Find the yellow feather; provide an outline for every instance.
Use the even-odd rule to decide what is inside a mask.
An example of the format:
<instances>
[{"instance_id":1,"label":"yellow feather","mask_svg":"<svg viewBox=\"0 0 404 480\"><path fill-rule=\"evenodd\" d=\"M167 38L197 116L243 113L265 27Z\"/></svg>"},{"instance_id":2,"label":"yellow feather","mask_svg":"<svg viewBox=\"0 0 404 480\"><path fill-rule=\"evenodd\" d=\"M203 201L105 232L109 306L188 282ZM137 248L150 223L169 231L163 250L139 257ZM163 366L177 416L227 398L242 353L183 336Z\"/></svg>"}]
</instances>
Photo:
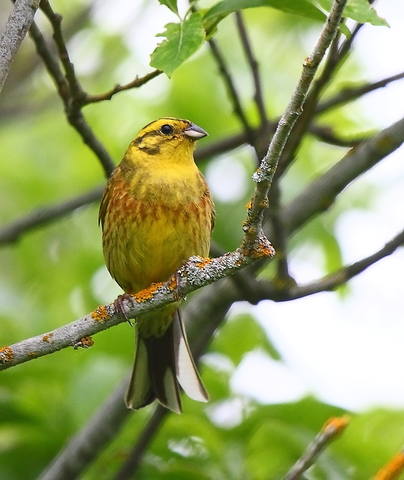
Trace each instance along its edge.
<instances>
[{"instance_id":1,"label":"yellow feather","mask_svg":"<svg viewBox=\"0 0 404 480\"><path fill-rule=\"evenodd\" d=\"M166 117L151 123L142 129L131 143L121 163L115 170L107 185L100 207L100 220L103 230L103 247L107 266L112 276L126 293L134 293L154 283L165 281L191 256L196 255L205 257L209 255L210 238L214 214L214 207L205 180L194 162L193 155L195 139L207 134L189 121ZM137 321L137 327L142 340L141 356L148 355L148 366L135 367L128 396L128 404L135 409L148 403L156 396L160 402L176 411L180 409L178 389L172 357L157 362L149 357L156 348L147 339L164 337L173 321L173 315L178 305L172 304L160 310L145 315ZM207 397L196 370L191 374L191 385L200 384L200 391L195 393L196 397ZM145 381L142 377L144 368L156 371L157 380ZM145 392L134 391L137 376ZM184 335L179 327L171 331L179 335ZM166 349L165 343L161 343L159 349ZM172 332L166 340L172 342ZM193 365L192 357L187 365ZM167 386L173 387L167 392Z\"/></svg>"}]
</instances>

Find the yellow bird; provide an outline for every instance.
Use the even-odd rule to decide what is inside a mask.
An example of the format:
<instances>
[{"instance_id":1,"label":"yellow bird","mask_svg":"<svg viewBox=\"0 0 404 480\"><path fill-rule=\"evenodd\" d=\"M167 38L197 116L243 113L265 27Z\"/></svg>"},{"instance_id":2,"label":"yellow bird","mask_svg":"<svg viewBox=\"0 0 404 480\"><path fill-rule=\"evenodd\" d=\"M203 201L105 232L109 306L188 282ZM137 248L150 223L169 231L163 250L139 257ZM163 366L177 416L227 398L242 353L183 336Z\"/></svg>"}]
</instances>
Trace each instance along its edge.
<instances>
[{"instance_id":1,"label":"yellow bird","mask_svg":"<svg viewBox=\"0 0 404 480\"><path fill-rule=\"evenodd\" d=\"M209 253L211 232L214 221L214 206L205 179L194 162L193 153L196 140L208 135L203 129L187 120L165 117L150 123L143 128L131 143L123 159L109 180L101 202L99 218L103 233L103 247L106 264L111 275L126 293L132 294L149 286L154 283L168 280L189 257L195 255L206 257ZM179 314L178 302L141 316L136 321L137 340L134 365L126 399L127 408L138 409L157 399L163 406L177 413L181 413L180 386L190 398L200 401L207 401L208 397L197 370L189 348L185 330Z\"/></svg>"}]
</instances>

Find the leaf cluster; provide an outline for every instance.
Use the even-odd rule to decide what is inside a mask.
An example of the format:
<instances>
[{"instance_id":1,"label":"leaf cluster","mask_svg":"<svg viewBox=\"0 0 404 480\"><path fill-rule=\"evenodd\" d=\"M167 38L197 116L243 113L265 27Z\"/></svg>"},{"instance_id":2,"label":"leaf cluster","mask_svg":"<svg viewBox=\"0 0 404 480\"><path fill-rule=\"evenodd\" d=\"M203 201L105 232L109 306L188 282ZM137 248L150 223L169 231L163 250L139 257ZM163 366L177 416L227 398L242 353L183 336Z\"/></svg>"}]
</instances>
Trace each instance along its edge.
<instances>
[{"instance_id":1,"label":"leaf cluster","mask_svg":"<svg viewBox=\"0 0 404 480\"><path fill-rule=\"evenodd\" d=\"M177 2L176 0L159 0L160 4L164 5L179 17L178 23L170 23L166 25L166 31L157 35L165 38L152 53L150 65L165 72L169 76L186 60L202 46L206 38L212 36L219 23L229 15L239 10L260 7L270 7L286 13L295 15L319 22L323 22L330 8L333 0L223 0L206 9L199 12L192 7L187 11L183 18L179 16ZM349 0L344 12L347 18L363 23L370 23L374 25L387 25L386 21L377 15L376 11L367 0Z\"/></svg>"}]
</instances>

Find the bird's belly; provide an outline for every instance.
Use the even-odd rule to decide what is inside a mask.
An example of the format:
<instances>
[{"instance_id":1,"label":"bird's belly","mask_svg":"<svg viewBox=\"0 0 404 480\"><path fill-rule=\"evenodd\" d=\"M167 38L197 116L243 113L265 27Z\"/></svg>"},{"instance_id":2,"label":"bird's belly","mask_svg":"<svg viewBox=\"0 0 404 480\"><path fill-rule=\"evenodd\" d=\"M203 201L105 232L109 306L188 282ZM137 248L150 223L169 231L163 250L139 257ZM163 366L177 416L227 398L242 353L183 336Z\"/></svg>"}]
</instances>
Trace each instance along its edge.
<instances>
[{"instance_id":1,"label":"bird's belly","mask_svg":"<svg viewBox=\"0 0 404 480\"><path fill-rule=\"evenodd\" d=\"M138 212L135 219L123 218L115 224L113 235L115 239L109 244L114 246L108 249L109 256L108 267L113 276L123 289L128 292L137 292L153 283L167 280L192 255L207 256L209 252L211 222L209 205L201 198L199 203L177 208L162 205L145 208L143 212Z\"/></svg>"}]
</instances>

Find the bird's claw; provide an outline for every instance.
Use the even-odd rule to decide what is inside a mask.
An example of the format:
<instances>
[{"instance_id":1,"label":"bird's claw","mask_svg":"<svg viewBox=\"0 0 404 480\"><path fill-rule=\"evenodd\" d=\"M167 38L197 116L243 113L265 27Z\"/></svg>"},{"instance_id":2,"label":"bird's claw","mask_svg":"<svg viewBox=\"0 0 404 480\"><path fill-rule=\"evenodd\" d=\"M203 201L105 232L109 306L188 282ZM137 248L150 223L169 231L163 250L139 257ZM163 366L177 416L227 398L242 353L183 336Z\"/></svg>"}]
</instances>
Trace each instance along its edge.
<instances>
[{"instance_id":1,"label":"bird's claw","mask_svg":"<svg viewBox=\"0 0 404 480\"><path fill-rule=\"evenodd\" d=\"M127 293L125 293L120 295L115 299L114 304L115 311L126 319L130 326L134 326L132 321L127 315L124 308L123 301L131 299L131 295Z\"/></svg>"},{"instance_id":2,"label":"bird's claw","mask_svg":"<svg viewBox=\"0 0 404 480\"><path fill-rule=\"evenodd\" d=\"M177 271L174 275L175 284L174 291L174 296L176 301L178 301L182 299L183 297L180 286L181 274Z\"/></svg>"}]
</instances>

